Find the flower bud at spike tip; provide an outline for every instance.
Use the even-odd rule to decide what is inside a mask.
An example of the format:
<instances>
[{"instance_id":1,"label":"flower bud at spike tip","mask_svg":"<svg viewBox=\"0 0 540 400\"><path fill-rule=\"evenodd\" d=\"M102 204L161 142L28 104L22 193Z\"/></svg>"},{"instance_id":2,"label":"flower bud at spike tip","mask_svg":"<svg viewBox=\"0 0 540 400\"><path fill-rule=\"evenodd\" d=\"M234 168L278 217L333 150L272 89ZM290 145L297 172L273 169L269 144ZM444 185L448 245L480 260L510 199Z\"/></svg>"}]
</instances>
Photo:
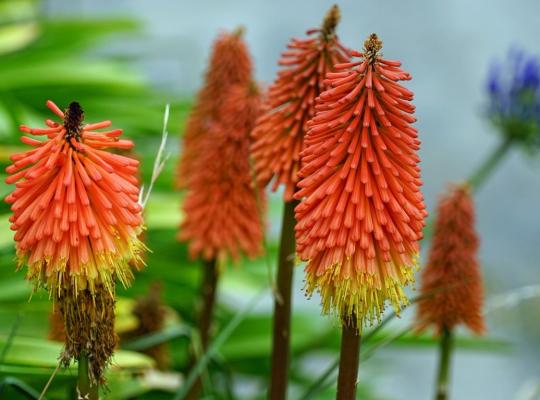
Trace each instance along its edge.
<instances>
[{"instance_id":1,"label":"flower bud at spike tip","mask_svg":"<svg viewBox=\"0 0 540 400\"><path fill-rule=\"evenodd\" d=\"M474 205L469 188L465 186L452 187L448 194L441 198L439 203L436 223L427 265L422 274L421 294L423 299L419 302L417 320L420 331L429 326L434 326L437 333L441 333L445 329L451 330L459 324L463 324L477 334L482 334L485 330L482 308L483 298L483 285L479 262L477 256L479 241L474 225L475 214Z\"/></svg>"},{"instance_id":2,"label":"flower bud at spike tip","mask_svg":"<svg viewBox=\"0 0 540 400\"><path fill-rule=\"evenodd\" d=\"M339 22L341 18L339 7L337 5L333 5L327 13L324 19L321 31L322 37L329 38L335 35L335 31Z\"/></svg>"},{"instance_id":3,"label":"flower bud at spike tip","mask_svg":"<svg viewBox=\"0 0 540 400\"><path fill-rule=\"evenodd\" d=\"M351 51L359 60L334 65L334 72L327 73L325 81L326 89L317 99L315 115L311 118L302 156L302 168L295 198L303 201L295 208L297 249L300 259L306 262L306 290L308 295L318 290L322 300L323 313L336 314L345 325L354 320L361 331L363 325L379 320L388 300L397 313L408 301L403 288L413 281L426 213L421 188L418 151L420 143L416 129L412 127L414 107L411 103L414 94L397 82L410 79L410 75L399 68L400 62L383 59L379 54L382 44L375 34L366 41L364 53Z\"/></svg>"},{"instance_id":4,"label":"flower bud at spike tip","mask_svg":"<svg viewBox=\"0 0 540 400\"><path fill-rule=\"evenodd\" d=\"M379 52L382 48L382 42L374 32L364 43L364 54L366 59L372 64L376 61Z\"/></svg>"},{"instance_id":5,"label":"flower bud at spike tip","mask_svg":"<svg viewBox=\"0 0 540 400\"><path fill-rule=\"evenodd\" d=\"M251 148L257 182L264 186L273 181L271 190L275 190L281 185L285 186L284 201L292 200L298 179L298 172L301 166L300 154L304 146L304 137L307 131L307 122L315 113L315 98L328 87L323 80L328 71L333 71L334 64L349 61L348 50L343 47L335 33L336 26L339 21L339 8L335 4L327 14L320 29L313 29L308 31L309 38L303 39L293 38L289 43L279 62L282 67L276 79L269 89L263 115L258 119L256 127L252 133L253 143Z\"/></svg>"},{"instance_id":6,"label":"flower bud at spike tip","mask_svg":"<svg viewBox=\"0 0 540 400\"><path fill-rule=\"evenodd\" d=\"M16 251L19 268L28 267L27 279L32 280L36 287L43 286L48 289L54 301L58 303L66 328L66 350L62 360L66 363L84 353L89 359L92 378L99 382L106 363L114 347L115 339L113 330L114 310L107 308L114 303L115 283L117 279L126 287L133 278L132 268L142 267L141 253L146 248L137 238L142 230L142 209L138 202L139 186L136 176L139 163L135 160L105 150L110 149L131 149L133 145L132 141L120 139L121 130L99 131L110 126L110 121L83 125L84 114L81 106L73 101L63 113L52 101L47 101L47 107L62 119L62 123L47 120L45 129L21 126L21 131L46 139L38 140L24 136L20 140L34 148L11 156L12 163L6 170L10 176L5 181L10 184L15 183L15 189L6 199L13 212L11 228L15 232ZM101 327L92 334L92 326Z\"/></svg>"}]
</instances>

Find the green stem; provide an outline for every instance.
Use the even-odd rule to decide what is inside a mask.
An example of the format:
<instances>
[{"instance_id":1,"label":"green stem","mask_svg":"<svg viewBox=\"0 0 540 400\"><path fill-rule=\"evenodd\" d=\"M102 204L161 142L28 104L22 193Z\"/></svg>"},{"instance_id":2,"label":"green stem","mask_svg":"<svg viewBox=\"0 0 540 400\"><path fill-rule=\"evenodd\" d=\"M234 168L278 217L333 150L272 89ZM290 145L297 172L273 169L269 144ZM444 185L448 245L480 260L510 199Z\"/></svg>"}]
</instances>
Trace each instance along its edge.
<instances>
[{"instance_id":1,"label":"green stem","mask_svg":"<svg viewBox=\"0 0 540 400\"><path fill-rule=\"evenodd\" d=\"M89 377L89 366L88 357L85 355L81 355L78 360L78 379L77 386L78 396L83 399L88 400L99 400L99 393L98 395L99 388L97 384L92 384Z\"/></svg>"},{"instance_id":2,"label":"green stem","mask_svg":"<svg viewBox=\"0 0 540 400\"><path fill-rule=\"evenodd\" d=\"M478 190L485 182L499 164L502 159L504 158L508 151L512 146L512 139L508 138L501 141L497 147L489 155L474 173L470 177L468 181L470 185L473 190Z\"/></svg>"},{"instance_id":3,"label":"green stem","mask_svg":"<svg viewBox=\"0 0 540 400\"><path fill-rule=\"evenodd\" d=\"M452 333L449 329L445 328L441 334L440 343L440 360L439 367L438 376L436 384L437 390L435 397L436 400L448 400L448 391L451 359L451 355L453 346L453 342Z\"/></svg>"},{"instance_id":4,"label":"green stem","mask_svg":"<svg viewBox=\"0 0 540 400\"><path fill-rule=\"evenodd\" d=\"M336 358L329 366L313 383L307 390L298 400L308 400L313 398L322 388L326 386L329 379L338 368L340 362L340 358ZM394 313L392 313L387 316L374 328L369 332L362 338L362 342L365 343L369 342L372 337L373 337L397 315ZM413 299L410 303L414 303L417 300Z\"/></svg>"},{"instance_id":5,"label":"green stem","mask_svg":"<svg viewBox=\"0 0 540 400\"><path fill-rule=\"evenodd\" d=\"M294 208L298 202L295 201L285 202L284 208L282 224L279 254L279 262L277 274L277 285L274 300L273 341L271 361L271 370L269 394L269 400L284 400L287 396L287 390L290 348L291 295L294 264L295 246L294 226L295 226Z\"/></svg>"},{"instance_id":6,"label":"green stem","mask_svg":"<svg viewBox=\"0 0 540 400\"><path fill-rule=\"evenodd\" d=\"M358 375L361 338L357 326L356 318L354 316L348 321L343 321L341 344L340 359L336 400L354 400L356 397L356 388Z\"/></svg>"},{"instance_id":7,"label":"green stem","mask_svg":"<svg viewBox=\"0 0 540 400\"><path fill-rule=\"evenodd\" d=\"M214 311L216 299L218 279L219 275L218 272L216 259L204 260L203 271L203 279L201 289L202 303L202 307L200 312L198 325L200 342L202 353L206 352L209 342ZM188 399L199 399L203 390L203 382L199 377L192 387L188 395ZM192 366L196 365L197 359L197 351L193 352Z\"/></svg>"},{"instance_id":8,"label":"green stem","mask_svg":"<svg viewBox=\"0 0 540 400\"><path fill-rule=\"evenodd\" d=\"M216 300L218 277L218 272L216 259L212 259L204 262L204 274L202 288L202 297L203 303L199 321L199 328L201 344L203 350L206 350L208 345L213 318L214 309Z\"/></svg>"},{"instance_id":9,"label":"green stem","mask_svg":"<svg viewBox=\"0 0 540 400\"><path fill-rule=\"evenodd\" d=\"M494 149L480 165L470 176L467 181L473 191L479 190L503 159L511 148L513 143L512 139L507 138L500 142L498 146ZM435 214L432 213L427 220L424 230L424 239L429 239L433 232L435 218Z\"/></svg>"},{"instance_id":10,"label":"green stem","mask_svg":"<svg viewBox=\"0 0 540 400\"><path fill-rule=\"evenodd\" d=\"M337 369L339 366L340 359L336 358L322 374L313 381L313 383L299 399L300 400L307 400L311 399L325 387L329 386L329 379ZM375 327L363 336L362 341L364 345L368 343L390 322L398 315L394 312L391 312ZM420 301L433 296L441 291L446 291L452 286L450 285L443 289L436 290L420 295L413 297L410 301L410 305L416 304ZM364 361L367 358L363 357Z\"/></svg>"},{"instance_id":11,"label":"green stem","mask_svg":"<svg viewBox=\"0 0 540 400\"><path fill-rule=\"evenodd\" d=\"M174 400L181 400L185 399L195 382L209 362L221 348L235 330L259 302L267 295L266 290L263 290L256 296L241 310L237 313L210 344L207 350L197 362L195 366L190 371L184 383L179 389L174 398Z\"/></svg>"}]
</instances>

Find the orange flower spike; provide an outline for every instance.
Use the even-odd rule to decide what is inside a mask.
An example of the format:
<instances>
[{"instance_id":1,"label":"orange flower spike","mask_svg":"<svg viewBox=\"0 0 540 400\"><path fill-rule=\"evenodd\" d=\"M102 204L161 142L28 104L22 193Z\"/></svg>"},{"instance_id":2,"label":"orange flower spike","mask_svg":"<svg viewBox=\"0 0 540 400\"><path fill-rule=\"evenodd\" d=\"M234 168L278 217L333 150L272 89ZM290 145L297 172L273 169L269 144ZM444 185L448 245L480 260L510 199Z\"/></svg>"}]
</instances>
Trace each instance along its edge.
<instances>
[{"instance_id":1,"label":"orange flower spike","mask_svg":"<svg viewBox=\"0 0 540 400\"><path fill-rule=\"evenodd\" d=\"M6 170L10 176L5 181L10 184L15 183L15 189L5 200L12 206L11 229L15 231L16 251L19 268L28 265L27 279L48 289L62 316L65 329L65 349L61 357L63 364L68 366L72 358L88 357L90 381L95 384L103 381L103 371L116 345L116 336L114 332L114 305L116 278L126 287L133 278L133 267L138 268L142 265L141 254L146 247L137 238L142 229L142 209L138 202L139 189L137 177L138 161L118 154L110 153L107 149L131 149L133 145L132 141L119 139L122 130L98 131L111 126L111 121L83 125L84 114L80 105L73 101L63 113L52 101L46 104L63 122L46 121L47 129L32 128L22 125L21 131L46 138L42 141L24 136L20 140L34 149L11 156L12 164Z\"/></svg>"},{"instance_id":2,"label":"orange flower spike","mask_svg":"<svg viewBox=\"0 0 540 400\"><path fill-rule=\"evenodd\" d=\"M315 99L326 87L324 80L326 73L333 70L333 64L347 62L350 57L336 35L335 30L340 18L338 5L334 5L327 14L321 29L313 29L307 32L312 37L305 39L292 39L288 46L289 50L283 53L279 64L283 67L274 83L269 89L268 100L265 106L265 113L261 116L253 133L254 142L252 148L257 179L264 187L273 179L272 189L276 190L282 183L285 187L284 200L288 201L292 200L298 179L297 174L300 168L300 153L303 148L303 141L307 128L307 122L315 113Z\"/></svg>"},{"instance_id":3,"label":"orange flower spike","mask_svg":"<svg viewBox=\"0 0 540 400\"><path fill-rule=\"evenodd\" d=\"M111 292L116 275L125 286L132 280L132 273L127 262L133 259L137 260L144 247L136 238L142 225L141 207L138 203L138 183L135 177L139 163L135 160L105 151L105 149L130 149L133 145L132 141L117 139L122 130L98 131L111 125L111 121L82 125L84 114L79 104L73 101L64 114L51 100L46 105L59 117L63 119L63 124L47 121L48 129L35 129L22 125L20 131L47 138L42 141L23 136L20 141L35 148L12 156L13 164L5 169L10 175L5 181L10 184L16 183L16 188L6 199L13 212L11 228L16 232L18 266L29 265L28 278L34 280L37 285L43 284L54 292L67 278L79 289L92 288L97 284L104 284Z\"/></svg>"},{"instance_id":4,"label":"orange flower spike","mask_svg":"<svg viewBox=\"0 0 540 400\"><path fill-rule=\"evenodd\" d=\"M475 207L469 189L466 185L453 188L447 195L440 199L434 233L427 266L423 271L421 293L426 298L419 303L417 319L420 330L425 329L428 325L433 325L439 334L445 329L451 330L459 324L463 324L477 334L485 333L485 324L482 311L483 295L483 286L481 273L477 255L479 244L479 239L474 227L475 221Z\"/></svg>"},{"instance_id":5,"label":"orange flower spike","mask_svg":"<svg viewBox=\"0 0 540 400\"><path fill-rule=\"evenodd\" d=\"M197 159L183 206L185 217L180 229L178 239L189 241L189 251L193 258L200 256L207 260L229 256L236 260L241 252L250 257L260 254L264 228L262 220L265 204L263 188L253 188L249 159L250 132L260 111L260 98L259 89L253 84L232 86L223 102L219 117L199 143L201 151Z\"/></svg>"},{"instance_id":6,"label":"orange flower spike","mask_svg":"<svg viewBox=\"0 0 540 400\"><path fill-rule=\"evenodd\" d=\"M243 38L244 32L243 27L239 27L231 33L221 33L214 44L208 70L206 76L203 97L205 97L202 103L209 108L210 114L215 115L222 104L221 102L226 95L226 89L230 86L240 84L249 84L253 68L251 58L246 44Z\"/></svg>"},{"instance_id":7,"label":"orange flower spike","mask_svg":"<svg viewBox=\"0 0 540 400\"><path fill-rule=\"evenodd\" d=\"M228 87L238 84L248 84L252 73L252 62L246 45L243 39L243 28L237 28L233 33L221 33L214 43L207 71L205 77L205 84L198 94L196 102L189 116L183 138L183 151L181 160L178 166L176 186L180 188L185 188L188 180L192 175L192 164L199 154L198 139L206 134L223 103L223 98L226 94Z\"/></svg>"},{"instance_id":8,"label":"orange flower spike","mask_svg":"<svg viewBox=\"0 0 540 400\"><path fill-rule=\"evenodd\" d=\"M400 62L385 60L379 53L383 43L373 33L366 42L364 52L350 52L361 60L335 65L335 72L328 72L326 82L329 88L317 99L316 114L310 121L302 158L299 189L294 197L303 201L295 208L297 249L300 258L306 262L307 294L318 289L322 298L323 313L336 313L345 321L352 321L355 316L360 330L364 324L379 320L388 299L397 313L408 302L403 287L412 282L426 213L421 190L419 159L416 153L420 145L416 129L412 127L414 107L410 102L413 94L397 82L410 79L410 75L399 68Z\"/></svg>"}]
</instances>

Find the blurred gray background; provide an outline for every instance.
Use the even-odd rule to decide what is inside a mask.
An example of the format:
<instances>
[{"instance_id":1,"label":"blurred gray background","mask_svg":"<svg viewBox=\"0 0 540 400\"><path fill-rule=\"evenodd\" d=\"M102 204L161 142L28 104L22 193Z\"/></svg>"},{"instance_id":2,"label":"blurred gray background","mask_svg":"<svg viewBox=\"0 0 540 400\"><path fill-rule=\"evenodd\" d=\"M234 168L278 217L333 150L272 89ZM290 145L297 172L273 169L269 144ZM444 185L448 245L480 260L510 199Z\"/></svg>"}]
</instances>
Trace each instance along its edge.
<instances>
[{"instance_id":1,"label":"blurred gray background","mask_svg":"<svg viewBox=\"0 0 540 400\"><path fill-rule=\"evenodd\" d=\"M425 194L429 209L433 210L437 197L449 182L459 181L469 175L498 142L498 137L483 114L486 74L490 63L496 58L503 58L512 44L540 55L540 0L480 0L414 1L392 0L366 2L338 1L344 16L337 32L348 47L359 49L368 33L377 32L384 42L383 52L388 58L402 60L404 68L414 76L407 85L414 91L419 130L423 144L421 151ZM481 259L486 280L487 301L492 310L487 315L491 336L515 342L510 352L500 353L459 351L454 360L453 399L472 399L515 400L540 398L540 301L534 297L534 288L524 294L533 298L508 307L494 307L494 303L504 293L520 287L540 284L540 172L540 158L528 157L515 148L477 195L478 229L482 237ZM142 22L143 33L138 40L116 41L105 46L102 52L121 56L134 57L141 69L156 87L178 94L192 95L199 87L212 40L221 29L232 29L240 23L247 28L246 37L255 62L257 79L271 83L277 70L276 60L290 37L303 35L307 28L318 26L323 15L333 2L319 0L301 1L227 0L172 1L160 0L46 0L43 7L50 16L132 16ZM433 348L419 351L384 351L360 369L363 379L373 380L380 393L391 400L430 399L436 359ZM297 307L319 307L316 301L309 302L303 298L298 282ZM314 364L314 373L323 366Z\"/></svg>"}]
</instances>

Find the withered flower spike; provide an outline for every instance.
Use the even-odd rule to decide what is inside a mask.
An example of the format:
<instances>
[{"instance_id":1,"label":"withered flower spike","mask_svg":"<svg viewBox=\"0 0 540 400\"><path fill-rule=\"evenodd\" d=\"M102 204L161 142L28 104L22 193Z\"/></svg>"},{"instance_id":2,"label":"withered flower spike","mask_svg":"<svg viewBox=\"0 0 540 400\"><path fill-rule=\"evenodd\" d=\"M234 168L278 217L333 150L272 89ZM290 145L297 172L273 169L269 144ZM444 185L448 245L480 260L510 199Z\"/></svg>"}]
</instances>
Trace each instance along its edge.
<instances>
[{"instance_id":1,"label":"withered flower spike","mask_svg":"<svg viewBox=\"0 0 540 400\"><path fill-rule=\"evenodd\" d=\"M66 338L65 328L64 324L64 320L62 315L58 308L53 305L53 309L51 311L49 315L49 329L48 336L49 340L57 341L60 342L64 342Z\"/></svg>"},{"instance_id":2,"label":"withered flower spike","mask_svg":"<svg viewBox=\"0 0 540 400\"><path fill-rule=\"evenodd\" d=\"M114 328L115 316L115 293L111 294L103 285L97 285L92 292L87 289L80 291L68 284L59 291L58 298L59 309L64 319L66 336L65 343L65 349L61 357L61 362L67 368L73 359L78 359L82 356L88 357L90 382L104 384L104 371L110 360L118 341Z\"/></svg>"}]
</instances>

